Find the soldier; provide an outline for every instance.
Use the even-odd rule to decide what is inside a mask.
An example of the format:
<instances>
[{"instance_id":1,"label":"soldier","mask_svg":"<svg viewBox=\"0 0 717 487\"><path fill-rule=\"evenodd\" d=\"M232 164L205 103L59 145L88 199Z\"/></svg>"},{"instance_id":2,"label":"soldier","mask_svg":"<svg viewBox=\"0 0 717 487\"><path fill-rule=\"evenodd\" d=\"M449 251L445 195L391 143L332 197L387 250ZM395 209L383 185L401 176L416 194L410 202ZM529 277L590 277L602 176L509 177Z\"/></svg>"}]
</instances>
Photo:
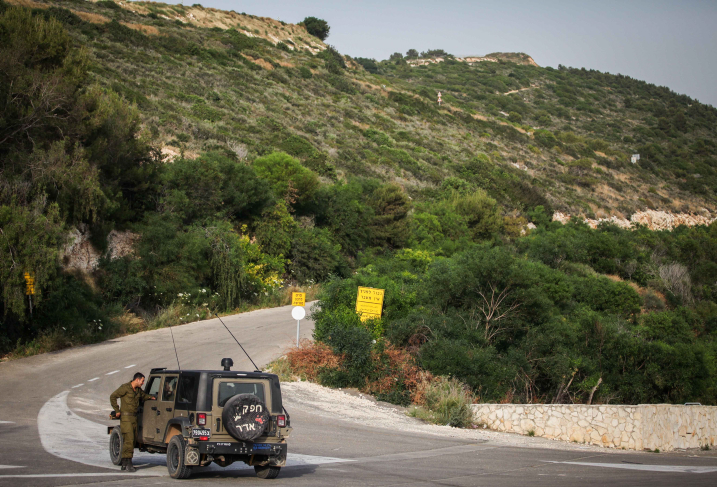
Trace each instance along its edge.
<instances>
[{"instance_id":1,"label":"soldier","mask_svg":"<svg viewBox=\"0 0 717 487\"><path fill-rule=\"evenodd\" d=\"M138 431L137 412L141 401L149 399L155 400L157 398L146 393L141 389L146 377L140 372L136 372L131 381L122 385L110 395L110 403L116 413L116 417L120 417L120 429L123 440L123 444L121 456L122 460L121 469L130 472L137 471L132 462L135 441L138 435ZM117 406L117 399L122 397L121 408Z\"/></svg>"}]
</instances>

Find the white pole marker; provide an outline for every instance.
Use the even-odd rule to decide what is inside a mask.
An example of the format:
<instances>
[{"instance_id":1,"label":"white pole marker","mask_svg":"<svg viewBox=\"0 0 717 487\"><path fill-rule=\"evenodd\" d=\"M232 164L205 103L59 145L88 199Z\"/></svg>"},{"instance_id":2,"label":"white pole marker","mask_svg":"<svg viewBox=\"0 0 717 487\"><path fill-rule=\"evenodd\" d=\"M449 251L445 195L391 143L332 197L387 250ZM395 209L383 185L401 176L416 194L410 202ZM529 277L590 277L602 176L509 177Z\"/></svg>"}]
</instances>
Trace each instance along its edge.
<instances>
[{"instance_id":1,"label":"white pole marker","mask_svg":"<svg viewBox=\"0 0 717 487\"><path fill-rule=\"evenodd\" d=\"M306 314L305 309L301 306L295 306L292 310L291 314L293 318L297 320L297 333L296 344L297 348L299 347L300 329L300 320L304 318Z\"/></svg>"}]
</instances>

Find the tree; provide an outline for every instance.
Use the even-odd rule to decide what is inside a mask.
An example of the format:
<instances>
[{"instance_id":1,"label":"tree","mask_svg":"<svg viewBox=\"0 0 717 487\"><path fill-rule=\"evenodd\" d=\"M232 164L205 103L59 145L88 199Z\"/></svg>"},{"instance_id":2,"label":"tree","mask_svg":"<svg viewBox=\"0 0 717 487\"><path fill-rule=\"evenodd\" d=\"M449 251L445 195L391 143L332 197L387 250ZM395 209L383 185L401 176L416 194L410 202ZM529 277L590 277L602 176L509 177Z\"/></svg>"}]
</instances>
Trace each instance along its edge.
<instances>
[{"instance_id":1,"label":"tree","mask_svg":"<svg viewBox=\"0 0 717 487\"><path fill-rule=\"evenodd\" d=\"M375 215L372 224L371 234L375 244L379 246L387 246L393 248L401 248L407 240L409 235L409 225L408 216L411 206L409 198L399 186L392 184L388 184L377 189L373 194L371 202Z\"/></svg>"},{"instance_id":2,"label":"tree","mask_svg":"<svg viewBox=\"0 0 717 487\"><path fill-rule=\"evenodd\" d=\"M315 17L307 17L298 24L304 26L308 33L314 36L323 41L329 36L330 27L326 21Z\"/></svg>"},{"instance_id":3,"label":"tree","mask_svg":"<svg viewBox=\"0 0 717 487\"><path fill-rule=\"evenodd\" d=\"M419 52L415 49L409 49L406 53L405 59L417 59L419 56Z\"/></svg>"},{"instance_id":4,"label":"tree","mask_svg":"<svg viewBox=\"0 0 717 487\"><path fill-rule=\"evenodd\" d=\"M277 198L285 200L289 206L296 202L305 202L311 198L319 186L318 176L312 171L302 166L298 160L283 152L275 152L269 155L258 158L254 161L253 166L259 176L268 181Z\"/></svg>"}]
</instances>

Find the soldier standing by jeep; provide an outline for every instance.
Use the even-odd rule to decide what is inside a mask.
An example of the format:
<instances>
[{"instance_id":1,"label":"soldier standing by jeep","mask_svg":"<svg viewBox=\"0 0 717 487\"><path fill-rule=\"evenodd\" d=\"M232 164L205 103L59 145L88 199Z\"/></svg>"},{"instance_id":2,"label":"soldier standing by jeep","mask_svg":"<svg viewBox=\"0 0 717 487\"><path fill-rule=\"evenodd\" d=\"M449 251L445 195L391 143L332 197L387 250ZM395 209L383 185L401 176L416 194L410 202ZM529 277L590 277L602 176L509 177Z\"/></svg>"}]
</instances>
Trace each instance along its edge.
<instances>
[{"instance_id":1,"label":"soldier standing by jeep","mask_svg":"<svg viewBox=\"0 0 717 487\"><path fill-rule=\"evenodd\" d=\"M142 373L136 372L131 381L122 385L110 395L110 403L120 421L120 430L122 435L123 443L121 456L122 460L121 469L131 472L135 472L136 468L132 465L132 460L135 442L138 435L138 427L137 414L140 402L149 399L156 399L156 397L148 395L141 389L146 377ZM118 408L117 399L121 397L121 407Z\"/></svg>"}]
</instances>

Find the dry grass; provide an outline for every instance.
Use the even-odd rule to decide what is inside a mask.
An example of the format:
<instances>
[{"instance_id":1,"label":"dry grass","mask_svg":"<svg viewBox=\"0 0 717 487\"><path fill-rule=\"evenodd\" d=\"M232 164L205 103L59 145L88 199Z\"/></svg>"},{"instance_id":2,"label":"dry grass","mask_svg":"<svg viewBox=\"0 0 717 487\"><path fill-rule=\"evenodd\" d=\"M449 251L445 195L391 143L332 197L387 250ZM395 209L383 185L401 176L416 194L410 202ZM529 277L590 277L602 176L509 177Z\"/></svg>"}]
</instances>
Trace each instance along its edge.
<instances>
[{"instance_id":1,"label":"dry grass","mask_svg":"<svg viewBox=\"0 0 717 487\"><path fill-rule=\"evenodd\" d=\"M259 59L255 59L250 56L248 56L244 54L241 55L245 57L245 58L265 69L270 71L274 69L272 65L268 62L260 58Z\"/></svg>"},{"instance_id":2,"label":"dry grass","mask_svg":"<svg viewBox=\"0 0 717 487\"><path fill-rule=\"evenodd\" d=\"M102 24L110 22L110 19L102 15L93 13L78 11L72 11L83 20L91 23L98 24Z\"/></svg>"},{"instance_id":3,"label":"dry grass","mask_svg":"<svg viewBox=\"0 0 717 487\"><path fill-rule=\"evenodd\" d=\"M159 30L156 27L142 24L136 24L124 22L121 22L121 24L129 28L143 33L143 34L155 36L160 34Z\"/></svg>"},{"instance_id":4,"label":"dry grass","mask_svg":"<svg viewBox=\"0 0 717 487\"><path fill-rule=\"evenodd\" d=\"M32 0L4 0L8 3L12 5L25 7L30 8L36 8L45 9L50 7L50 5L36 2Z\"/></svg>"},{"instance_id":5,"label":"dry grass","mask_svg":"<svg viewBox=\"0 0 717 487\"><path fill-rule=\"evenodd\" d=\"M429 381L424 381L420 386L423 401L409 412L409 415L437 424L443 424L458 427L469 427L473 421L473 414L470 406L474 398L469 388L455 378L443 377L436 377Z\"/></svg>"}]
</instances>

